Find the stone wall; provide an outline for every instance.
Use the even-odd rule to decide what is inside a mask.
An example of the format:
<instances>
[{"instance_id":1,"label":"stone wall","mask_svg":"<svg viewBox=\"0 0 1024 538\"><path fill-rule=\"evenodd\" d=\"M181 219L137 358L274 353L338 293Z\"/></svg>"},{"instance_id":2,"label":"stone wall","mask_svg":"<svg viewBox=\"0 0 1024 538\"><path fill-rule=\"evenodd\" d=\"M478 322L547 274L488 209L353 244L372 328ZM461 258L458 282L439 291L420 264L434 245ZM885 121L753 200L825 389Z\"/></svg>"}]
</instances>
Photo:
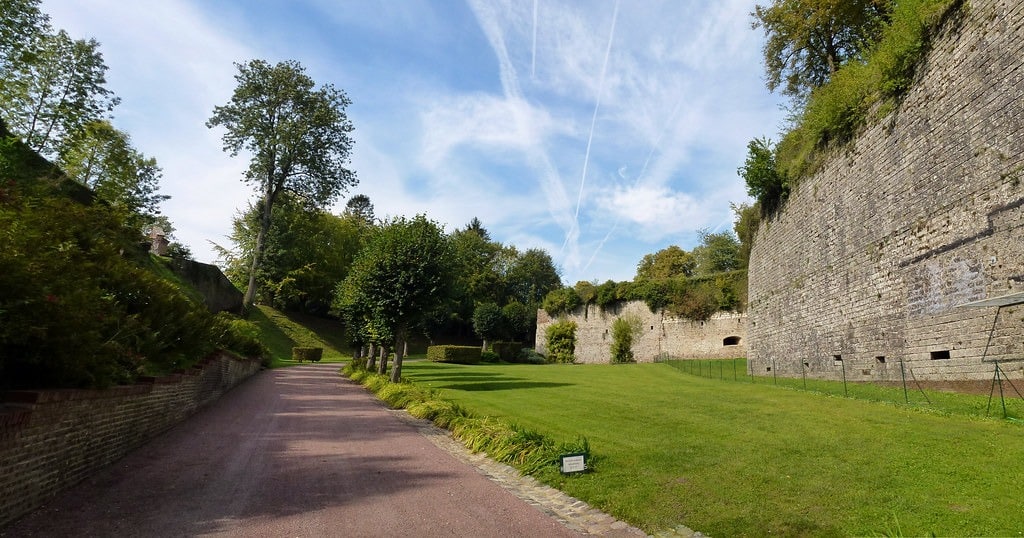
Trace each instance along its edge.
<instances>
[{"instance_id":1,"label":"stone wall","mask_svg":"<svg viewBox=\"0 0 1024 538\"><path fill-rule=\"evenodd\" d=\"M102 390L69 390L15 391L3 393L3 402L0 406L0 528L38 506L58 492L78 482L184 419L257 372L261 366L258 360L237 358L224 352L210 357L186 373L160 378L150 378L139 384Z\"/></svg>"},{"instance_id":2,"label":"stone wall","mask_svg":"<svg viewBox=\"0 0 1024 538\"><path fill-rule=\"evenodd\" d=\"M896 111L860 134L854 142L836 154L813 177L803 180L777 216L763 223L754 243L749 270L750 367L755 375L802 375L837 379L844 373L851 379L900 380L901 366L916 379L992 379L995 360L1015 378L1024 373L1024 305L971 308L968 303L1024 292L1024 34L1024 4L1016 0L971 0L961 13L948 20L935 38L914 86Z\"/></svg>"},{"instance_id":3,"label":"stone wall","mask_svg":"<svg viewBox=\"0 0 1024 538\"><path fill-rule=\"evenodd\" d=\"M662 312L652 313L643 301L629 301L604 310L594 304L581 307L566 317L577 324L576 361L582 363L607 363L611 362L612 324L621 316L633 316L640 320L641 333L634 341L632 348L637 362L653 362L660 358L732 358L746 356L746 315L722 312L703 322L665 316ZM546 354L546 329L554 320L544 311L539 309L536 338L537 352Z\"/></svg>"}]
</instances>

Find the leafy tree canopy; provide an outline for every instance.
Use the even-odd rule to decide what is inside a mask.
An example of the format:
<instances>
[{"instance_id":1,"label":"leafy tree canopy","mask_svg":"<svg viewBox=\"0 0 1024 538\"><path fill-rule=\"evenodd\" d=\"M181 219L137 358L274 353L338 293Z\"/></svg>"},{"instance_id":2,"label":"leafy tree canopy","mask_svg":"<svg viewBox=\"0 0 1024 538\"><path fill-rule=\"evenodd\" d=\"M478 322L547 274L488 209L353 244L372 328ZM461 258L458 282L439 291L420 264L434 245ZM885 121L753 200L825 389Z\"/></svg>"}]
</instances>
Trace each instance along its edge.
<instances>
[{"instance_id":1,"label":"leafy tree canopy","mask_svg":"<svg viewBox=\"0 0 1024 538\"><path fill-rule=\"evenodd\" d=\"M252 156L244 179L255 185L262 201L260 226L257 235L245 303L252 304L256 291L256 275L264 252L266 235L270 227L273 208L282 192L291 192L311 208L323 207L338 197L343 191L357 183L356 174L347 168L352 142L350 134L354 128L344 112L350 102L346 95L329 84L318 88L298 62L287 61L272 65L262 60L253 60L245 64L237 64L237 86L228 104L216 107L206 126L224 128L224 150L235 156L244 150Z\"/></svg>"},{"instance_id":2,"label":"leafy tree canopy","mask_svg":"<svg viewBox=\"0 0 1024 538\"><path fill-rule=\"evenodd\" d=\"M740 260L739 256L740 244L734 235L728 231L713 233L706 229L698 230L700 238L700 245L694 248L693 255L696 260L695 275L711 275L735 270L740 268Z\"/></svg>"},{"instance_id":3,"label":"leafy tree canopy","mask_svg":"<svg viewBox=\"0 0 1024 538\"><path fill-rule=\"evenodd\" d=\"M768 88L773 91L782 86L783 93L802 103L812 90L822 85L845 63L854 59L861 59L870 46L877 41L893 7L893 0L774 0L770 5L755 5L753 28L763 28L767 39L763 49Z\"/></svg>"},{"instance_id":4,"label":"leafy tree canopy","mask_svg":"<svg viewBox=\"0 0 1024 538\"><path fill-rule=\"evenodd\" d=\"M696 259L692 255L674 244L653 254L646 254L637 266L636 280L661 280L681 276L692 276L696 267Z\"/></svg>"}]
</instances>

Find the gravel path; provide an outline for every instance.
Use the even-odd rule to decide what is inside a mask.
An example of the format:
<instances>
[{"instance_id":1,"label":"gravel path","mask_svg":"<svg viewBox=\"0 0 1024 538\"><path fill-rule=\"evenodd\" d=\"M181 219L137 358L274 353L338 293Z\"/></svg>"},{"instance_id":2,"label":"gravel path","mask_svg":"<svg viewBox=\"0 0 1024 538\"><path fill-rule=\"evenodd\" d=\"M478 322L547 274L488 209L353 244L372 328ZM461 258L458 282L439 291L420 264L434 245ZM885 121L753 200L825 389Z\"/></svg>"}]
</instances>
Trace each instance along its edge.
<instances>
[{"instance_id":1,"label":"gravel path","mask_svg":"<svg viewBox=\"0 0 1024 538\"><path fill-rule=\"evenodd\" d=\"M644 534L556 491L480 456L469 454L440 430L400 412L389 410L364 389L337 375L337 365L310 365L262 372L203 411L0 532L0 536L396 536L577 536L583 534L634 536Z\"/></svg>"}]
</instances>

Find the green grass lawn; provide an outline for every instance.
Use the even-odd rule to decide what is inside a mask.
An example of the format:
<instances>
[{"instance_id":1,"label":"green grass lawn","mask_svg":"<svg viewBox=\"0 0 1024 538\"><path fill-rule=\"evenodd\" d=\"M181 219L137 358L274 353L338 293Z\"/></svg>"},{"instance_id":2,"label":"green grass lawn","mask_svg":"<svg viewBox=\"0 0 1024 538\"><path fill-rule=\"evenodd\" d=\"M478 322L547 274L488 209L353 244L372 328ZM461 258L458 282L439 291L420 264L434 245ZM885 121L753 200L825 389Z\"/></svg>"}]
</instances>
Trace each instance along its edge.
<instances>
[{"instance_id":1,"label":"green grass lawn","mask_svg":"<svg viewBox=\"0 0 1024 538\"><path fill-rule=\"evenodd\" d=\"M291 359L293 347L322 347L324 350L321 362L343 362L351 358L351 352L344 341L343 328L339 322L307 315L282 312L267 306L258 305L251 309L247 319L259 325L262 341L271 353L271 367L278 367L299 364Z\"/></svg>"},{"instance_id":2,"label":"green grass lawn","mask_svg":"<svg viewBox=\"0 0 1024 538\"><path fill-rule=\"evenodd\" d=\"M442 395L482 414L501 417L563 442L585 435L594 454L594 473L564 477L552 470L539 478L647 531L655 532L683 524L713 536L976 535L1021 536L1024 526L1024 426L997 419L943 414L890 404L823 395L760 383L754 384L695 377L665 364L598 365L451 365L412 360L402 370L409 380L441 390Z\"/></svg>"}]
</instances>

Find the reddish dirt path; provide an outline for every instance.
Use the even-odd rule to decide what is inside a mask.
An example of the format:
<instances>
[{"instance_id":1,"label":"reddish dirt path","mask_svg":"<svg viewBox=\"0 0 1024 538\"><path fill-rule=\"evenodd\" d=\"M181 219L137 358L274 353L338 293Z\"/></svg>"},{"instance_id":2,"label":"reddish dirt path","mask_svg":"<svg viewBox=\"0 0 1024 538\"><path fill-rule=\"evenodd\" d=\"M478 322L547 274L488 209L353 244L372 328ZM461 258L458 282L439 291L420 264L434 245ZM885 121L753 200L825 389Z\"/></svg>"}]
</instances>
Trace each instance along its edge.
<instances>
[{"instance_id":1,"label":"reddish dirt path","mask_svg":"<svg viewBox=\"0 0 1024 538\"><path fill-rule=\"evenodd\" d=\"M516 497L425 439L413 426L396 418L367 391L338 376L336 364L295 367L264 372L224 396L221 400L2 531L1 536L183 536L206 535L251 536L576 536L574 532Z\"/></svg>"}]
</instances>

